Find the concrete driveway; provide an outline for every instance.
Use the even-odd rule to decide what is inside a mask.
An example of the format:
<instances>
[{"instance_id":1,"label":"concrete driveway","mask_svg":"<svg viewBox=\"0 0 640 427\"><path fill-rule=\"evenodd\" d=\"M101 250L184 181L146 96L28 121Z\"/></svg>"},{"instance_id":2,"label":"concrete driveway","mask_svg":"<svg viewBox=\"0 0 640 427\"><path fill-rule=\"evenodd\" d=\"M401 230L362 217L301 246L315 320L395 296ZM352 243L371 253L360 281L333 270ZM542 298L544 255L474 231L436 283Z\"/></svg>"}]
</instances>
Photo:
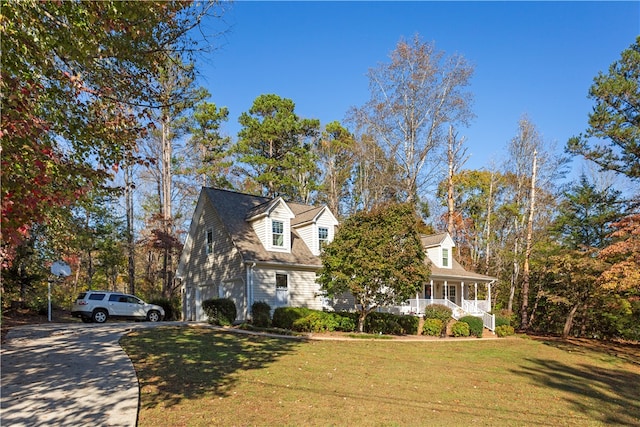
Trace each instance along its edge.
<instances>
[{"instance_id":1,"label":"concrete driveway","mask_svg":"<svg viewBox=\"0 0 640 427\"><path fill-rule=\"evenodd\" d=\"M0 421L1 425L22 426L85 425L102 426L136 426L139 397L138 381L132 363L119 344L120 337L133 329L178 324L182 322L139 323L111 322L103 324L44 324L16 327L10 330L0 352L1 364L1 376Z\"/></svg>"}]
</instances>

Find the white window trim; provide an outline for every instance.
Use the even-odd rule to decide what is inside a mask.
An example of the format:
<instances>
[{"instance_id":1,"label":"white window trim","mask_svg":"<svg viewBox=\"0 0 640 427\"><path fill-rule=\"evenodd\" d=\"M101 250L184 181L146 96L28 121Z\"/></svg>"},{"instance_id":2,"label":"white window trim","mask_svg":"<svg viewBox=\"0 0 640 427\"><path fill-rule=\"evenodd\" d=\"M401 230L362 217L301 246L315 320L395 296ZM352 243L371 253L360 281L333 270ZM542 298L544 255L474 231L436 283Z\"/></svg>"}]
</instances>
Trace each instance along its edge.
<instances>
[{"instance_id":1,"label":"white window trim","mask_svg":"<svg viewBox=\"0 0 640 427\"><path fill-rule=\"evenodd\" d=\"M451 257L449 248L442 248L442 254L441 263L443 268L450 268L451 266ZM445 256L446 253L446 258ZM446 259L446 264L445 262Z\"/></svg>"},{"instance_id":2,"label":"white window trim","mask_svg":"<svg viewBox=\"0 0 640 427\"><path fill-rule=\"evenodd\" d=\"M280 272L276 272L275 275L275 281L276 289L289 289L289 275L288 273ZM282 287L278 286L278 276L284 276L286 279L286 287Z\"/></svg>"},{"instance_id":3,"label":"white window trim","mask_svg":"<svg viewBox=\"0 0 640 427\"><path fill-rule=\"evenodd\" d=\"M318 226L317 229L317 237L318 253L322 252L323 246L323 241L325 245L329 244L330 240L330 234L329 227L323 226ZM320 236L320 231L322 230L326 230L326 235L325 239L321 239Z\"/></svg>"},{"instance_id":4,"label":"white window trim","mask_svg":"<svg viewBox=\"0 0 640 427\"><path fill-rule=\"evenodd\" d=\"M208 256L213 254L214 252L214 231L212 227L210 227L206 229L205 236L205 254ZM209 236L211 236L211 241L209 241Z\"/></svg>"},{"instance_id":5,"label":"white window trim","mask_svg":"<svg viewBox=\"0 0 640 427\"><path fill-rule=\"evenodd\" d=\"M272 248L282 250L286 249L286 241L285 237L286 229L284 221L276 219L272 219L270 222L271 227L270 228L270 244ZM274 232L274 225L278 223L282 225L282 233L280 234ZM274 244L274 239L276 235L282 236L282 245L278 245Z\"/></svg>"}]
</instances>

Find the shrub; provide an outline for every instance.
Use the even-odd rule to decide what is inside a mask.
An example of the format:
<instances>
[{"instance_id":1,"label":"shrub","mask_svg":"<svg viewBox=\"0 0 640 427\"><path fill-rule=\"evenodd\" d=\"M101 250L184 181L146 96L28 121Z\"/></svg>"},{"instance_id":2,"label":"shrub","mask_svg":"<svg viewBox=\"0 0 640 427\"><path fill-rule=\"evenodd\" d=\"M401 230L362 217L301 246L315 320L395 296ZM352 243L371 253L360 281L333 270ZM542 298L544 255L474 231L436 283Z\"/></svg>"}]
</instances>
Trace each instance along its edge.
<instances>
[{"instance_id":1,"label":"shrub","mask_svg":"<svg viewBox=\"0 0 640 427\"><path fill-rule=\"evenodd\" d=\"M301 332L330 332L335 330L338 324L332 314L319 311L314 311L306 316L298 319L294 321L292 326L293 330Z\"/></svg>"},{"instance_id":2,"label":"shrub","mask_svg":"<svg viewBox=\"0 0 640 427\"><path fill-rule=\"evenodd\" d=\"M512 313L507 310L500 310L499 312L495 314L495 325L496 327L505 325L509 326L511 325L512 317Z\"/></svg>"},{"instance_id":3,"label":"shrub","mask_svg":"<svg viewBox=\"0 0 640 427\"><path fill-rule=\"evenodd\" d=\"M416 334L418 326L419 318L410 319L414 316L401 316L390 313L374 312L369 314L365 320L364 332L368 333L401 335L406 334Z\"/></svg>"},{"instance_id":4,"label":"shrub","mask_svg":"<svg viewBox=\"0 0 640 427\"><path fill-rule=\"evenodd\" d=\"M165 312L164 320L168 321L175 320L180 320L181 314L181 303L180 298L171 298L173 299L165 298L154 298L149 301L149 303L161 306Z\"/></svg>"},{"instance_id":5,"label":"shrub","mask_svg":"<svg viewBox=\"0 0 640 427\"><path fill-rule=\"evenodd\" d=\"M502 325L496 327L495 332L497 336L502 338L503 337L514 335L515 332L513 327L509 325Z\"/></svg>"},{"instance_id":6,"label":"shrub","mask_svg":"<svg viewBox=\"0 0 640 427\"><path fill-rule=\"evenodd\" d=\"M210 323L222 326L227 326L232 325L236 318L237 314L235 303L231 299L225 298L219 298L217 299L211 299L203 301L202 307L208 318L209 323Z\"/></svg>"},{"instance_id":7,"label":"shrub","mask_svg":"<svg viewBox=\"0 0 640 427\"><path fill-rule=\"evenodd\" d=\"M270 316L271 308L269 304L263 301L257 301L252 304L251 310L252 316L252 322L254 326L259 327L266 328L271 326L271 320Z\"/></svg>"},{"instance_id":8,"label":"shrub","mask_svg":"<svg viewBox=\"0 0 640 427\"><path fill-rule=\"evenodd\" d=\"M442 332L443 328L443 324L442 320L433 318L429 318L425 320L423 327L423 332L422 330L423 335L434 336L440 336Z\"/></svg>"},{"instance_id":9,"label":"shrub","mask_svg":"<svg viewBox=\"0 0 640 427\"><path fill-rule=\"evenodd\" d=\"M480 317L472 316L465 316L458 320L469 324L469 329L470 335L480 338L482 337L484 327L482 319Z\"/></svg>"},{"instance_id":10,"label":"shrub","mask_svg":"<svg viewBox=\"0 0 640 427\"><path fill-rule=\"evenodd\" d=\"M453 336L456 337L468 337L470 334L470 329L469 324L463 321L457 321L452 324L451 331Z\"/></svg>"},{"instance_id":11,"label":"shrub","mask_svg":"<svg viewBox=\"0 0 640 427\"><path fill-rule=\"evenodd\" d=\"M396 320L400 325L404 334L411 335L416 335L419 333L418 331L420 319L419 317L410 315L399 315L401 316L396 316Z\"/></svg>"},{"instance_id":12,"label":"shrub","mask_svg":"<svg viewBox=\"0 0 640 427\"><path fill-rule=\"evenodd\" d=\"M336 331L350 332L354 332L356 330L358 317L357 313L340 312L332 313L337 323Z\"/></svg>"},{"instance_id":13,"label":"shrub","mask_svg":"<svg viewBox=\"0 0 640 427\"><path fill-rule=\"evenodd\" d=\"M278 328L293 330L293 323L297 320L310 314L313 310L307 308L297 307L279 307L274 310L272 321L272 326Z\"/></svg>"},{"instance_id":14,"label":"shrub","mask_svg":"<svg viewBox=\"0 0 640 427\"><path fill-rule=\"evenodd\" d=\"M447 324L452 315L452 310L448 307L444 305L440 304L433 304L425 307L425 311L424 316L425 319L438 319L442 321L445 326Z\"/></svg>"}]
</instances>

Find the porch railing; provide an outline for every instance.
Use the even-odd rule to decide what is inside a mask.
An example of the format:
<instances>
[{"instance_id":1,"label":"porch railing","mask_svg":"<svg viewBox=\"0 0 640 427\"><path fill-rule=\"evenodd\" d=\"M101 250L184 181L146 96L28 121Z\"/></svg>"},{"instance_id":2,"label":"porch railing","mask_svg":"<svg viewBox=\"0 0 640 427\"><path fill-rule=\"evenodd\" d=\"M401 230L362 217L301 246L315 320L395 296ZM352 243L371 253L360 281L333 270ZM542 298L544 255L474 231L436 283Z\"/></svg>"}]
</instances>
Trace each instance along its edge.
<instances>
[{"instance_id":1,"label":"porch railing","mask_svg":"<svg viewBox=\"0 0 640 427\"><path fill-rule=\"evenodd\" d=\"M462 307L447 299L409 299L406 303L399 307L400 313L405 314L419 315L424 313L425 309L428 305L435 304L444 305L452 309L452 317L457 320L466 315L471 315L482 318L484 327L492 331L495 331L495 315L488 313L488 305L487 301L464 300Z\"/></svg>"}]
</instances>

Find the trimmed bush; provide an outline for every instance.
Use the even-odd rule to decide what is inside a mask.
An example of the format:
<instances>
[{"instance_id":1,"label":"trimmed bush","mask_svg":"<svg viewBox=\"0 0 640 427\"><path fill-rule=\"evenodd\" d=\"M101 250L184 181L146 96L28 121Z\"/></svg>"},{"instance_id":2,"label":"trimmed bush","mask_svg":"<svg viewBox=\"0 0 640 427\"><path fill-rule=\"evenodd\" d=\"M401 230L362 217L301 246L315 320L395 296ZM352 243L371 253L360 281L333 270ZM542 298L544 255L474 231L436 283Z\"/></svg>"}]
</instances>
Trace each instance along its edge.
<instances>
[{"instance_id":1,"label":"trimmed bush","mask_svg":"<svg viewBox=\"0 0 640 427\"><path fill-rule=\"evenodd\" d=\"M271 308L269 304L263 301L257 301L252 304L251 310L252 316L252 324L257 327L266 328L271 327L271 320L270 316Z\"/></svg>"},{"instance_id":2,"label":"trimmed bush","mask_svg":"<svg viewBox=\"0 0 640 427\"><path fill-rule=\"evenodd\" d=\"M425 319L438 319L442 321L445 326L447 324L452 315L452 310L448 307L444 305L440 304L433 304L425 307L425 311L424 316Z\"/></svg>"},{"instance_id":3,"label":"trimmed bush","mask_svg":"<svg viewBox=\"0 0 640 427\"><path fill-rule=\"evenodd\" d=\"M338 323L332 314L319 311L314 311L306 316L298 319L293 322L293 330L301 332L312 332L316 333L321 332L330 332L334 331L338 325Z\"/></svg>"},{"instance_id":4,"label":"trimmed bush","mask_svg":"<svg viewBox=\"0 0 640 427\"><path fill-rule=\"evenodd\" d=\"M180 298L174 298L170 299L166 298L155 298L151 300L150 299L149 303L161 306L165 312L164 320L169 321L176 320L180 320L181 316L181 303Z\"/></svg>"},{"instance_id":5,"label":"trimmed bush","mask_svg":"<svg viewBox=\"0 0 640 427\"><path fill-rule=\"evenodd\" d=\"M484 327L482 319L480 317L472 316L465 316L458 320L468 324L469 326L470 335L480 338L482 337Z\"/></svg>"},{"instance_id":6,"label":"trimmed bush","mask_svg":"<svg viewBox=\"0 0 640 427\"><path fill-rule=\"evenodd\" d=\"M469 324L465 322L461 321L457 321L453 323L451 328L451 332L454 337L467 337L470 335L470 331Z\"/></svg>"},{"instance_id":7,"label":"trimmed bush","mask_svg":"<svg viewBox=\"0 0 640 427\"><path fill-rule=\"evenodd\" d=\"M225 298L218 298L216 299L211 299L203 301L202 307L208 318L208 322L214 324L221 326L228 326L232 325L236 318L237 314L235 303L231 299Z\"/></svg>"},{"instance_id":8,"label":"trimmed bush","mask_svg":"<svg viewBox=\"0 0 640 427\"><path fill-rule=\"evenodd\" d=\"M378 334L403 335L403 329L397 320L397 316L391 313L371 312L365 320L364 329L366 333Z\"/></svg>"},{"instance_id":9,"label":"trimmed bush","mask_svg":"<svg viewBox=\"0 0 640 427\"><path fill-rule=\"evenodd\" d=\"M337 323L336 331L349 332L353 332L356 330L357 326L358 317L357 313L341 312L332 313Z\"/></svg>"},{"instance_id":10,"label":"trimmed bush","mask_svg":"<svg viewBox=\"0 0 640 427\"><path fill-rule=\"evenodd\" d=\"M442 332L443 328L443 324L442 320L434 318L427 318L424 322L422 331L423 335L434 336L440 336Z\"/></svg>"},{"instance_id":11,"label":"trimmed bush","mask_svg":"<svg viewBox=\"0 0 640 427\"><path fill-rule=\"evenodd\" d=\"M418 335L419 333L418 329L420 320L420 318L416 316L408 315L399 315L401 316L396 316L396 320L400 325L404 334L409 335Z\"/></svg>"},{"instance_id":12,"label":"trimmed bush","mask_svg":"<svg viewBox=\"0 0 640 427\"><path fill-rule=\"evenodd\" d=\"M314 311L310 309L306 308L298 307L279 307L274 310L272 321L272 326L277 328L293 330L293 323L299 319L307 316Z\"/></svg>"},{"instance_id":13,"label":"trimmed bush","mask_svg":"<svg viewBox=\"0 0 640 427\"><path fill-rule=\"evenodd\" d=\"M380 312L374 312L369 314L365 320L364 332L376 334L409 335L416 335L418 332L419 318L412 316L396 315L396 314ZM357 323L357 314L355 318Z\"/></svg>"},{"instance_id":14,"label":"trimmed bush","mask_svg":"<svg viewBox=\"0 0 640 427\"><path fill-rule=\"evenodd\" d=\"M510 336L515 334L515 331L513 327L509 325L500 325L502 326L497 326L495 330L496 335L501 338L503 337Z\"/></svg>"}]
</instances>

